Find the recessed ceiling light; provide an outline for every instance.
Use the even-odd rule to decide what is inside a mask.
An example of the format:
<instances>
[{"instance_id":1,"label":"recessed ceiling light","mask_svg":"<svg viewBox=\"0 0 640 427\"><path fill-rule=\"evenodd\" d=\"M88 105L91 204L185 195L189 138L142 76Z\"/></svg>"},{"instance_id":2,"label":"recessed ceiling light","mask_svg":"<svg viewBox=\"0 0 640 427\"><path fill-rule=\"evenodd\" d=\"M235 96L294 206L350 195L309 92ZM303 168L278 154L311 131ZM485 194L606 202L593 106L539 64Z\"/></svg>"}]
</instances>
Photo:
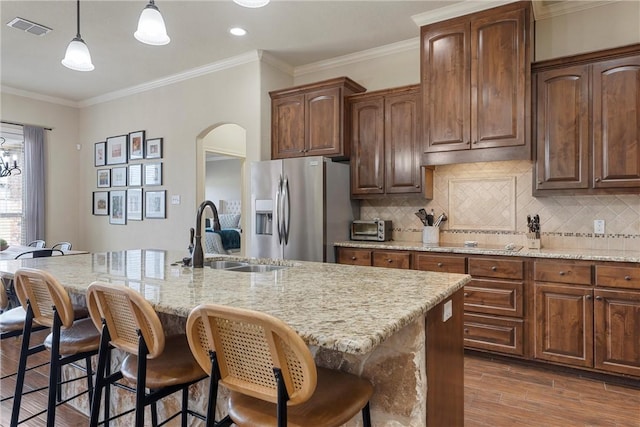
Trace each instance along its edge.
<instances>
[{"instance_id":1,"label":"recessed ceiling light","mask_svg":"<svg viewBox=\"0 0 640 427\"><path fill-rule=\"evenodd\" d=\"M235 28L231 28L229 31L232 35L239 36L243 36L247 34L247 32L245 29L238 27L233 27Z\"/></svg>"}]
</instances>

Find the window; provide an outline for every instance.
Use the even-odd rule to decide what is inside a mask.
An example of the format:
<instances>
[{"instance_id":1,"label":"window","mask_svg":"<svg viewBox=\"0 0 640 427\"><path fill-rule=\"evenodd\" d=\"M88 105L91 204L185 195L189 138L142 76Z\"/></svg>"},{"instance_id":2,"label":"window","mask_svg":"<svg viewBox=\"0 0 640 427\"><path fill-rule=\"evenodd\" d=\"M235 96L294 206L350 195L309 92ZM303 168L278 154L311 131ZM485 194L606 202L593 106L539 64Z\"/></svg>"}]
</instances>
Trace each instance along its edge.
<instances>
[{"instance_id":1,"label":"window","mask_svg":"<svg viewBox=\"0 0 640 427\"><path fill-rule=\"evenodd\" d=\"M24 175L15 173L9 176L0 177L0 238L5 239L9 245L13 245L24 244L25 238L23 223L24 214L23 195L23 187ZM0 130L0 134L5 140L4 144L0 147L0 156L4 158L8 156L10 165L13 163L13 155L17 156L18 167L22 168L24 165L24 140L22 126L12 126L3 124Z\"/></svg>"}]
</instances>

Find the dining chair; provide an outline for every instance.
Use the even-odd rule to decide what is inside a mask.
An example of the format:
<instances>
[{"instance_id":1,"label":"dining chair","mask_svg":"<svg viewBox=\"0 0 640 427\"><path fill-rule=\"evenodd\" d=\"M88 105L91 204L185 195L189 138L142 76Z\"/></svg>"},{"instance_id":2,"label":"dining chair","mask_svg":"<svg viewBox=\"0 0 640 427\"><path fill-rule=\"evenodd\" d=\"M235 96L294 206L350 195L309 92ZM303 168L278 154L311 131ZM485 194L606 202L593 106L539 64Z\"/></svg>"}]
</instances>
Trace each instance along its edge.
<instances>
[{"instance_id":1,"label":"dining chair","mask_svg":"<svg viewBox=\"0 0 640 427\"><path fill-rule=\"evenodd\" d=\"M237 426L342 426L361 411L365 427L371 426L369 400L373 393L373 386L367 380L345 372L316 367L312 354L302 338L289 326L281 320L262 312L212 304L202 304L193 309L188 316L186 330L189 346L199 364L211 377L211 381L206 426L220 425L214 421L218 382L230 390L228 410L230 420Z\"/></svg>"},{"instance_id":2,"label":"dining chair","mask_svg":"<svg viewBox=\"0 0 640 427\"><path fill-rule=\"evenodd\" d=\"M52 249L59 249L63 251L71 250L72 246L73 245L69 242L59 242L52 246Z\"/></svg>"},{"instance_id":3,"label":"dining chair","mask_svg":"<svg viewBox=\"0 0 640 427\"><path fill-rule=\"evenodd\" d=\"M14 395L10 426L14 427L46 412L47 427L54 427L57 403L62 404L88 392L90 401L93 391L91 356L97 354L100 341L100 333L88 317L76 320L76 311L67 292L59 281L46 271L28 268L16 270L14 277L15 290L26 313ZM19 420L28 357L36 350L29 347L33 324L51 328L51 332L45 339L43 345L50 353L47 409ZM62 400L61 379L62 366L70 365L83 370L86 374L87 390ZM82 368L74 362L84 359L86 366ZM77 378L65 382L75 381ZM37 351L41 350L37 345Z\"/></svg>"},{"instance_id":4,"label":"dining chair","mask_svg":"<svg viewBox=\"0 0 640 427\"><path fill-rule=\"evenodd\" d=\"M35 240L31 242L27 245L27 246L39 248L45 248L46 244L44 240Z\"/></svg>"},{"instance_id":5,"label":"dining chair","mask_svg":"<svg viewBox=\"0 0 640 427\"><path fill-rule=\"evenodd\" d=\"M135 427L144 427L145 406L151 405L152 426L158 425L157 402L161 399L178 391L182 391L182 406L180 411L168 417L163 424L181 414L181 426L187 427L188 414L204 420L204 416L188 409L188 386L208 377L189 350L185 333L165 336L159 317L149 302L138 292L125 286L111 283L94 282L87 288L87 300L90 316L94 323L101 331L101 339L96 372L96 384L93 396L89 425L93 427L98 425L102 391L105 390L104 419L110 420L135 410ZM109 412L109 389L111 384L118 385L122 378L135 387L135 409L110 417ZM119 349L126 354L118 372L111 374L110 369L111 349ZM144 388L150 389L148 394Z\"/></svg>"},{"instance_id":6,"label":"dining chair","mask_svg":"<svg viewBox=\"0 0 640 427\"><path fill-rule=\"evenodd\" d=\"M23 252L17 255L14 259L18 259L22 257L27 257L30 253L32 258L48 257L56 255L64 255L63 251L59 249L35 249L37 250Z\"/></svg>"}]
</instances>

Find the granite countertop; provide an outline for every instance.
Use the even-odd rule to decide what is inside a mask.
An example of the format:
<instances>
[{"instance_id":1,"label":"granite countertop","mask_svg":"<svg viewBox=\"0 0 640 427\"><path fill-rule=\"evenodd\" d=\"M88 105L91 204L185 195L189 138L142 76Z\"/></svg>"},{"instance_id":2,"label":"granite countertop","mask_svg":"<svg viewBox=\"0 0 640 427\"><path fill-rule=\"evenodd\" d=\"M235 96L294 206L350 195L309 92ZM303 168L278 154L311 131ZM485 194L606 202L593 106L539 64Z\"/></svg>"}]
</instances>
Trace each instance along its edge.
<instances>
[{"instance_id":1,"label":"granite countertop","mask_svg":"<svg viewBox=\"0 0 640 427\"><path fill-rule=\"evenodd\" d=\"M278 317L293 327L308 344L347 353L364 354L447 298L470 280L468 275L438 273L294 261L249 260L253 263L278 263L289 267L265 273L234 272L209 268L195 269L177 264L185 253L154 250L130 250L115 252L6 261L0 261L0 273L11 275L19 268L27 267L44 269L57 277L70 293L84 295L89 284L96 280L124 284L140 291L158 312L185 317L198 304L208 302L262 311ZM217 256L210 259L238 260L243 258Z\"/></svg>"},{"instance_id":2,"label":"granite countertop","mask_svg":"<svg viewBox=\"0 0 640 427\"><path fill-rule=\"evenodd\" d=\"M427 252L469 254L476 255L493 255L559 259L578 260L624 262L636 263L640 262L640 251L580 249L551 249L547 248L533 249L515 247L519 250L507 250L504 246L492 245L482 245L478 247L465 247L459 244L448 244L441 241L439 246L429 246L420 242L406 241L390 241L384 242L362 241L344 241L335 243L335 246L341 247L394 250L406 250Z\"/></svg>"}]
</instances>

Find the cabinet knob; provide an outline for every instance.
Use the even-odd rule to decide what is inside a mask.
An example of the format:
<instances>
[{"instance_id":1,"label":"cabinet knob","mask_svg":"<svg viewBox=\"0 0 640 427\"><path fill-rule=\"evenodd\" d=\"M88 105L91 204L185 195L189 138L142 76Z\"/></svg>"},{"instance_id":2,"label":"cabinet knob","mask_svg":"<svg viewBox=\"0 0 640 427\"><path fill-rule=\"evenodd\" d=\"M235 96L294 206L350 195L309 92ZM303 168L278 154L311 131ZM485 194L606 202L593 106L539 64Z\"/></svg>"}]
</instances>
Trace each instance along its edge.
<instances>
[{"instance_id":1,"label":"cabinet knob","mask_svg":"<svg viewBox=\"0 0 640 427\"><path fill-rule=\"evenodd\" d=\"M544 182L539 180L537 183L539 184L537 185L542 185L543 183Z\"/></svg>"},{"instance_id":2,"label":"cabinet knob","mask_svg":"<svg viewBox=\"0 0 640 427\"><path fill-rule=\"evenodd\" d=\"M466 291L464 294L464 297L468 297L469 295L468 291L467 293Z\"/></svg>"},{"instance_id":3,"label":"cabinet knob","mask_svg":"<svg viewBox=\"0 0 640 427\"><path fill-rule=\"evenodd\" d=\"M357 259L356 256L352 256L351 258L352 260L356 260Z\"/></svg>"},{"instance_id":4,"label":"cabinet knob","mask_svg":"<svg viewBox=\"0 0 640 427\"><path fill-rule=\"evenodd\" d=\"M420 186L421 185L417 184L416 183L415 188L419 188Z\"/></svg>"},{"instance_id":5,"label":"cabinet knob","mask_svg":"<svg viewBox=\"0 0 640 427\"><path fill-rule=\"evenodd\" d=\"M564 271L560 271L559 274L560 276L564 276L566 273Z\"/></svg>"},{"instance_id":6,"label":"cabinet knob","mask_svg":"<svg viewBox=\"0 0 640 427\"><path fill-rule=\"evenodd\" d=\"M392 259L388 259L387 261L388 263L392 263L394 261Z\"/></svg>"},{"instance_id":7,"label":"cabinet knob","mask_svg":"<svg viewBox=\"0 0 640 427\"><path fill-rule=\"evenodd\" d=\"M470 141L468 139L465 143L466 145L470 145Z\"/></svg>"},{"instance_id":8,"label":"cabinet knob","mask_svg":"<svg viewBox=\"0 0 640 427\"><path fill-rule=\"evenodd\" d=\"M586 300L591 300L592 298L592 296L591 295L587 295L585 296Z\"/></svg>"},{"instance_id":9,"label":"cabinet knob","mask_svg":"<svg viewBox=\"0 0 640 427\"><path fill-rule=\"evenodd\" d=\"M443 266L442 262L438 262L437 265L438 267L442 267Z\"/></svg>"},{"instance_id":10,"label":"cabinet knob","mask_svg":"<svg viewBox=\"0 0 640 427\"><path fill-rule=\"evenodd\" d=\"M479 141L475 140L474 139L473 144L477 144L478 142Z\"/></svg>"},{"instance_id":11,"label":"cabinet knob","mask_svg":"<svg viewBox=\"0 0 640 427\"><path fill-rule=\"evenodd\" d=\"M627 275L624 277L624 280L629 281L631 280L631 276Z\"/></svg>"},{"instance_id":12,"label":"cabinet knob","mask_svg":"<svg viewBox=\"0 0 640 427\"><path fill-rule=\"evenodd\" d=\"M603 297L601 296L597 296L594 298L598 301L602 301L603 299Z\"/></svg>"},{"instance_id":13,"label":"cabinet knob","mask_svg":"<svg viewBox=\"0 0 640 427\"><path fill-rule=\"evenodd\" d=\"M299 153L304 153L305 152L304 148L303 150L299 150Z\"/></svg>"},{"instance_id":14,"label":"cabinet knob","mask_svg":"<svg viewBox=\"0 0 640 427\"><path fill-rule=\"evenodd\" d=\"M467 328L465 328L464 331L465 334L468 334L469 333L469 329Z\"/></svg>"},{"instance_id":15,"label":"cabinet knob","mask_svg":"<svg viewBox=\"0 0 640 427\"><path fill-rule=\"evenodd\" d=\"M380 186L379 185L378 189L382 189L384 187Z\"/></svg>"},{"instance_id":16,"label":"cabinet knob","mask_svg":"<svg viewBox=\"0 0 640 427\"><path fill-rule=\"evenodd\" d=\"M596 177L595 180L595 182L600 182L601 179L598 177Z\"/></svg>"},{"instance_id":17,"label":"cabinet knob","mask_svg":"<svg viewBox=\"0 0 640 427\"><path fill-rule=\"evenodd\" d=\"M491 269L493 271L497 271L497 267L496 266L492 266Z\"/></svg>"}]
</instances>

